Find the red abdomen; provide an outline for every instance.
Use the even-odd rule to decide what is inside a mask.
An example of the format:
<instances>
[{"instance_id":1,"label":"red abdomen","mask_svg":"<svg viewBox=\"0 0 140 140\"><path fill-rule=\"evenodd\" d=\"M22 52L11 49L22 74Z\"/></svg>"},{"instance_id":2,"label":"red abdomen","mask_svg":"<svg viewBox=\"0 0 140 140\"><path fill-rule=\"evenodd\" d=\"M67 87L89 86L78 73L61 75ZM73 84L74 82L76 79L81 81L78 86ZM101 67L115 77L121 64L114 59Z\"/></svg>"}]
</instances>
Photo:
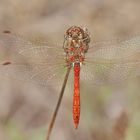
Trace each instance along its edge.
<instances>
[{"instance_id":1,"label":"red abdomen","mask_svg":"<svg viewBox=\"0 0 140 140\"><path fill-rule=\"evenodd\" d=\"M80 118L80 82L79 78L80 80L79 74L80 76L80 64L79 63L75 63L74 68L74 90L73 105L73 116L75 127L76 128L78 128L78 126Z\"/></svg>"}]
</instances>

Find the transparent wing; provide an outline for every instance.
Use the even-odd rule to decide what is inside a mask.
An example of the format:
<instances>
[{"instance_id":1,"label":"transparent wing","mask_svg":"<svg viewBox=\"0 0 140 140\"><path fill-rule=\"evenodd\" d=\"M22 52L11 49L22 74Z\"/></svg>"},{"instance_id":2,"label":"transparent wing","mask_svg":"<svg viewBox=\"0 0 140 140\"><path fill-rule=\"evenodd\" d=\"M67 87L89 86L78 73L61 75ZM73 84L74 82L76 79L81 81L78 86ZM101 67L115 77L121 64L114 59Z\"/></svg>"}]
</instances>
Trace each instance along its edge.
<instances>
[{"instance_id":1,"label":"transparent wing","mask_svg":"<svg viewBox=\"0 0 140 140\"><path fill-rule=\"evenodd\" d=\"M57 84L61 82L60 79L64 78L64 74L66 70L65 66L59 65L59 68L56 64L56 66L45 66L44 67L45 63L43 65L39 64L31 64L33 65L22 63L11 63L13 64L5 65L1 65L0 70L0 72L2 75L6 75L5 74L10 77L21 80L31 82L40 84L44 86L53 84L53 85Z\"/></svg>"},{"instance_id":2,"label":"transparent wing","mask_svg":"<svg viewBox=\"0 0 140 140\"><path fill-rule=\"evenodd\" d=\"M5 49L10 49L10 51L15 51L16 53L26 57L27 59L31 59L36 61L40 61L41 60L45 61L44 57L50 57L54 59L62 59L63 57L63 51L62 47L55 46L51 47L46 45L46 43L41 42L33 40L35 41L32 42L25 39L21 36L16 34L14 34L10 32L1 32L0 35L0 47L7 48Z\"/></svg>"},{"instance_id":3,"label":"transparent wing","mask_svg":"<svg viewBox=\"0 0 140 140\"><path fill-rule=\"evenodd\" d=\"M91 61L95 60L93 61L106 61L110 60L111 61L118 60L124 58L130 57L140 52L140 36L135 36L137 37L134 37L130 39L123 41L119 41L117 40L105 42L99 43L101 42L93 44L89 49L89 50L86 56L87 60Z\"/></svg>"},{"instance_id":4,"label":"transparent wing","mask_svg":"<svg viewBox=\"0 0 140 140\"><path fill-rule=\"evenodd\" d=\"M111 84L121 82L127 79L132 78L138 76L140 76L140 62L136 61L138 62L130 62L122 63L124 62L116 63L86 63L86 64L82 66L81 71L81 80L83 80L90 84L97 84L97 85L109 83Z\"/></svg>"},{"instance_id":5,"label":"transparent wing","mask_svg":"<svg viewBox=\"0 0 140 140\"><path fill-rule=\"evenodd\" d=\"M60 83L61 82L60 78L64 78L65 70L66 70L64 58L63 54L63 50L57 47L51 47L47 46L37 45L29 41L27 41L20 36L14 35L10 33L6 33L2 34L1 32L0 37L0 47L7 48L11 50L9 51L13 54L11 56L2 62L1 63L0 67L0 71L2 75L5 74L14 78L26 81L30 81L38 83L45 86L48 84L54 84L58 82Z\"/></svg>"}]
</instances>

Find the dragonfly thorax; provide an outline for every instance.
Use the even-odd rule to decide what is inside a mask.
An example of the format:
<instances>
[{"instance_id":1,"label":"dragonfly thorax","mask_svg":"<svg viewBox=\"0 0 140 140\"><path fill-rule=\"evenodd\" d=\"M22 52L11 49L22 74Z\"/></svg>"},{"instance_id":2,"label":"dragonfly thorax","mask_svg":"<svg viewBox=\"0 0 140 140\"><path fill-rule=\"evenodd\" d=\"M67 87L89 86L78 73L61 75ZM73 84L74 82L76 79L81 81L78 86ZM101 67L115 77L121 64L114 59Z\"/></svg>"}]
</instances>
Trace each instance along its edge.
<instances>
[{"instance_id":1,"label":"dragonfly thorax","mask_svg":"<svg viewBox=\"0 0 140 140\"><path fill-rule=\"evenodd\" d=\"M86 28L82 28L75 26L70 27L67 31L66 31L64 43L64 50L66 54L66 62L69 66L69 64L80 63L82 64L84 62L85 58L85 53L88 51L90 39L89 34Z\"/></svg>"}]
</instances>

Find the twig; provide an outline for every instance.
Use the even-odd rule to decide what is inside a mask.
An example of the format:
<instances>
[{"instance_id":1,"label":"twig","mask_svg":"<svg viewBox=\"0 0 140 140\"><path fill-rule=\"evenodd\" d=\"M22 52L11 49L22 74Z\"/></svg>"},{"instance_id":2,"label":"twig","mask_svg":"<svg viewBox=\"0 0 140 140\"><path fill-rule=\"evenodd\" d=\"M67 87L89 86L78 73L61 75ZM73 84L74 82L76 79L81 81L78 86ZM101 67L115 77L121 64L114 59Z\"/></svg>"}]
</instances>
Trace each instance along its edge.
<instances>
[{"instance_id":1,"label":"twig","mask_svg":"<svg viewBox=\"0 0 140 140\"><path fill-rule=\"evenodd\" d=\"M54 124L54 123L56 119L57 114L60 106L61 102L64 92L68 78L71 68L71 66L69 66L67 70L67 73L66 73L64 81L62 87L59 97L56 107L51 120L50 123L47 134L46 140L49 140L51 134Z\"/></svg>"}]
</instances>

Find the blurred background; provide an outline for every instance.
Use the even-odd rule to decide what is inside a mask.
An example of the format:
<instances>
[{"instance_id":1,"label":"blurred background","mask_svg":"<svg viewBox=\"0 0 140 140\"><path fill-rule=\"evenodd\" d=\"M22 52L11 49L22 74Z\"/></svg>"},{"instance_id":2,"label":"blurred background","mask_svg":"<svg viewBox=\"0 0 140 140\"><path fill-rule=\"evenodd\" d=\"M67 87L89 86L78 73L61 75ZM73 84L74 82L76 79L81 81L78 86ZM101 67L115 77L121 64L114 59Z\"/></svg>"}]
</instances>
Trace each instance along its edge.
<instances>
[{"instance_id":1,"label":"blurred background","mask_svg":"<svg viewBox=\"0 0 140 140\"><path fill-rule=\"evenodd\" d=\"M140 0L76 0L78 1L70 0L32 0L28 1L18 0L0 0L0 30L11 30L28 38L32 38L44 40L50 45L57 45L61 46L63 42L64 33L66 29L73 25L83 26L89 29L91 36L91 42L109 40L116 38L122 39L129 36L138 35L140 30ZM129 80L119 86L113 86L108 85L99 87L94 86L94 88L83 84L81 92L81 107L82 105L80 124L78 130L74 129L72 114L72 97L73 91L69 92L69 87L67 87L51 137L51 140L80 140L140 140L140 104L139 100L140 96L139 92L140 90L140 77ZM45 88L32 84L26 83L0 76L0 140L44 140L46 136L48 126L58 98L58 90L52 86ZM2 55L3 50L0 50Z\"/></svg>"}]
</instances>

